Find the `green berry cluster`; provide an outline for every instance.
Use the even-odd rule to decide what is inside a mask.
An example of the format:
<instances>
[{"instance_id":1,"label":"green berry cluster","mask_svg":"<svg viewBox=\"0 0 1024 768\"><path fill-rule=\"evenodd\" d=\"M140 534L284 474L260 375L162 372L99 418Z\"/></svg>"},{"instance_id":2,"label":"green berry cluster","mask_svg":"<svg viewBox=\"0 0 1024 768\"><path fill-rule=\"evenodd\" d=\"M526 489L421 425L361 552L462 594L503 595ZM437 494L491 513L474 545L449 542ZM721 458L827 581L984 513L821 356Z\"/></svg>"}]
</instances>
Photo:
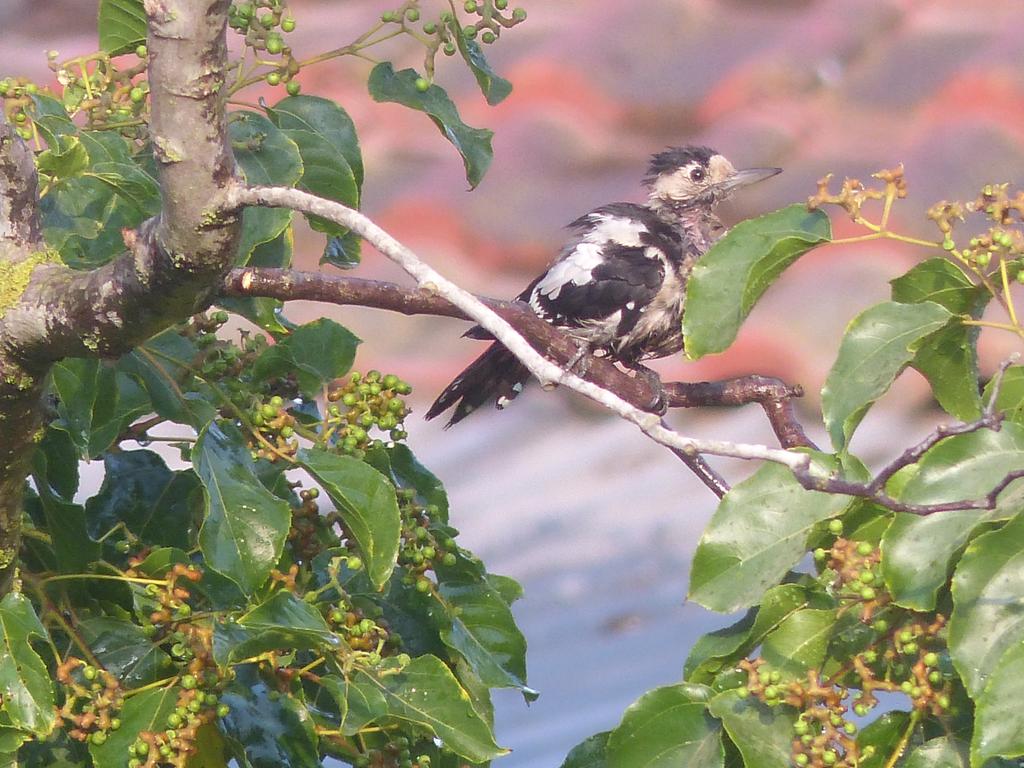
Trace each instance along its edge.
<instances>
[{"instance_id":1,"label":"green berry cluster","mask_svg":"<svg viewBox=\"0 0 1024 768\"><path fill-rule=\"evenodd\" d=\"M457 562L457 547L453 538L431 527L432 518L436 518L439 512L437 506L432 504L422 505L417 502L415 489L399 488L397 493L402 521L401 537L398 561L405 569L404 583L413 586L418 592L427 593L433 589L434 584L427 571L436 571L437 564L452 568Z\"/></svg>"},{"instance_id":2,"label":"green berry cluster","mask_svg":"<svg viewBox=\"0 0 1024 768\"><path fill-rule=\"evenodd\" d=\"M359 372L353 372L344 383L338 383L328 391L327 399L329 403L324 426L324 434L345 453L360 457L367 448L382 444L381 440L370 437L370 430L374 428L388 433L391 441L396 442L407 438L403 422L408 410L403 398L412 392L411 386L394 375L371 370L364 376Z\"/></svg>"},{"instance_id":3,"label":"green berry cluster","mask_svg":"<svg viewBox=\"0 0 1024 768\"><path fill-rule=\"evenodd\" d=\"M105 743L110 732L118 730L122 725L118 715L123 704L122 690L118 679L106 670L89 664L75 657L70 657L57 666L56 677L64 693L64 702L58 713L70 737L79 741L88 741L97 746Z\"/></svg>"},{"instance_id":4,"label":"green berry cluster","mask_svg":"<svg viewBox=\"0 0 1024 768\"><path fill-rule=\"evenodd\" d=\"M294 456L299 447L298 440L295 433L296 420L286 408L284 399L279 395L273 395L267 401L253 403L248 417L260 437L250 437L250 445L253 459L265 459L273 463L281 458Z\"/></svg>"},{"instance_id":5,"label":"green berry cluster","mask_svg":"<svg viewBox=\"0 0 1024 768\"><path fill-rule=\"evenodd\" d=\"M146 136L149 84L145 76L148 65L148 51L145 45L140 45L134 50L135 60L126 62L123 58L113 59L105 52L97 52L61 61L57 51L48 52L48 63L62 89L58 97L70 116L82 111L86 116L86 127L92 129L116 129L128 138L143 140ZM35 92L29 84L24 87L25 96ZM15 87L14 100L16 104L18 93Z\"/></svg>"},{"instance_id":6,"label":"green berry cluster","mask_svg":"<svg viewBox=\"0 0 1024 768\"><path fill-rule=\"evenodd\" d=\"M163 723L164 729L140 732L136 741L128 747L128 768L156 768L162 766L185 767L196 750L197 731L205 724L230 714L230 707L220 701L220 691L225 681L214 669L207 667L203 661L196 659L179 679L176 706Z\"/></svg>"},{"instance_id":7,"label":"green berry cluster","mask_svg":"<svg viewBox=\"0 0 1024 768\"><path fill-rule=\"evenodd\" d=\"M290 46L283 36L295 30L296 20L288 13L282 0L247 0L243 2L234 2L229 9L228 25L244 36L246 46L256 52L261 64L269 65L273 67L265 76L266 83L273 86L284 84L288 94L294 96L299 94L301 89L299 82L294 79L300 70L300 64L294 57ZM269 55L277 58L270 62L264 58Z\"/></svg>"},{"instance_id":8,"label":"green berry cluster","mask_svg":"<svg viewBox=\"0 0 1024 768\"><path fill-rule=\"evenodd\" d=\"M408 737L400 736L391 739L377 748L368 749L354 759L353 764L354 768L430 768L432 758L427 754L413 755L413 744Z\"/></svg>"},{"instance_id":9,"label":"green berry cluster","mask_svg":"<svg viewBox=\"0 0 1024 768\"><path fill-rule=\"evenodd\" d=\"M792 758L794 765L833 768L855 768L864 754L860 751L855 738L858 726L846 718L848 708L845 702L848 692L846 688L820 679L816 671L809 671L806 680L784 681L779 670L771 670L763 659L743 660L739 666L747 675L747 685L738 691L742 699L753 695L768 706L788 705L800 711L793 727Z\"/></svg>"},{"instance_id":10,"label":"green berry cluster","mask_svg":"<svg viewBox=\"0 0 1024 768\"><path fill-rule=\"evenodd\" d=\"M379 664L384 656L388 655L401 645L401 636L391 632L387 621L382 618L382 611L377 605L369 604L357 607L343 595L337 603L330 607L327 613L327 620L346 640L351 650L365 652L364 662L370 665Z\"/></svg>"},{"instance_id":11,"label":"green berry cluster","mask_svg":"<svg viewBox=\"0 0 1024 768\"><path fill-rule=\"evenodd\" d=\"M300 505L292 508L292 517L288 537L288 543L294 559L301 562L309 561L322 551L327 546L337 543L336 537L328 530L335 520L321 514L317 501L320 491L316 487L299 491Z\"/></svg>"},{"instance_id":12,"label":"green berry cluster","mask_svg":"<svg viewBox=\"0 0 1024 768\"><path fill-rule=\"evenodd\" d=\"M16 132L23 140L28 141L34 138L33 128L30 115L28 111L31 104L31 96L39 92L38 85L24 78L2 78L0 82L0 97L4 102L4 114L7 122L15 127Z\"/></svg>"},{"instance_id":13,"label":"green berry cluster","mask_svg":"<svg viewBox=\"0 0 1024 768\"><path fill-rule=\"evenodd\" d=\"M856 541L838 537L830 549L818 548L813 553L815 561L827 568L828 574L835 574L829 589L838 597L841 605L861 604L861 620L868 623L875 612L890 602L889 594L884 588L880 567L882 551L875 545L866 541ZM842 534L842 523L838 519L829 522L829 531L834 534Z\"/></svg>"},{"instance_id":14,"label":"green berry cluster","mask_svg":"<svg viewBox=\"0 0 1024 768\"><path fill-rule=\"evenodd\" d=\"M169 625L189 619L193 610L188 601L191 596L190 590L181 584L194 584L202 580L202 571L193 564L176 563L168 571L163 584L151 583L146 585L144 591L147 602L152 608L148 617L149 622L148 626ZM133 566L126 571L126 575L132 577L137 575L133 567L139 563L133 560Z\"/></svg>"},{"instance_id":15,"label":"green berry cluster","mask_svg":"<svg viewBox=\"0 0 1024 768\"><path fill-rule=\"evenodd\" d=\"M509 9L508 0L463 0L462 9L467 17L459 17L453 4L452 10L445 10L436 17L423 20L416 0L409 0L399 8L383 12L380 17L382 24L394 24L426 44L425 70L426 76L417 78L415 86L419 92L426 92L430 88L435 68L434 59L439 50L447 56L453 56L458 52L461 41L478 40L486 45L498 41L502 31L516 26L527 19L526 9L519 7ZM413 25L418 25L420 30L413 29Z\"/></svg>"},{"instance_id":16,"label":"green berry cluster","mask_svg":"<svg viewBox=\"0 0 1024 768\"><path fill-rule=\"evenodd\" d=\"M874 692L879 690L907 695L915 709L928 712L937 716L949 712L954 678L945 650L943 634L947 618L942 614L938 614L929 620L908 613L900 623L884 619L877 619L870 625L880 636L877 641L853 658L853 667L860 693L853 700L854 712L860 716L866 715L877 703Z\"/></svg>"}]
</instances>

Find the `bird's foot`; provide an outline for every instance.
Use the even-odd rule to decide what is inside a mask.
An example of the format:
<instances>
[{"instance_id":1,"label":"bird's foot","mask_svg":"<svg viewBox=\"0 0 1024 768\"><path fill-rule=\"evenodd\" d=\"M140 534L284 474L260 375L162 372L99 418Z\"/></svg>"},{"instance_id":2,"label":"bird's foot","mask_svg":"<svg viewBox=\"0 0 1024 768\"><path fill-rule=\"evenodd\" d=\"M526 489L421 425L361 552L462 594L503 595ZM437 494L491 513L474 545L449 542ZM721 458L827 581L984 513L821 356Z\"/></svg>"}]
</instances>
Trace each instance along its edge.
<instances>
[{"instance_id":1,"label":"bird's foot","mask_svg":"<svg viewBox=\"0 0 1024 768\"><path fill-rule=\"evenodd\" d=\"M636 363L630 366L633 370L636 376L643 378L655 393L655 396L645 410L660 415L664 415L668 409L668 403L661 379L658 373L652 369L639 363Z\"/></svg>"},{"instance_id":2,"label":"bird's foot","mask_svg":"<svg viewBox=\"0 0 1024 768\"><path fill-rule=\"evenodd\" d=\"M587 342L577 342L577 349L572 358L566 364L565 369L581 377L585 375L589 368L590 346Z\"/></svg>"}]
</instances>

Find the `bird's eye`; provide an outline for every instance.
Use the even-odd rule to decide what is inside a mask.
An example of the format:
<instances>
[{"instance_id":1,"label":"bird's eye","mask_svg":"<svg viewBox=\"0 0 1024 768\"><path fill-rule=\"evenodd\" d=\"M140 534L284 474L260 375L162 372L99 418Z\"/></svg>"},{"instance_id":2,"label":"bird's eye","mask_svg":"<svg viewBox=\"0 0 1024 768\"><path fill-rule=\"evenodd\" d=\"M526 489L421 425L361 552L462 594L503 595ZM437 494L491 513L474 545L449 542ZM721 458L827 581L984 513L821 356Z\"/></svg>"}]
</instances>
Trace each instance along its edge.
<instances>
[{"instance_id":1,"label":"bird's eye","mask_svg":"<svg viewBox=\"0 0 1024 768\"><path fill-rule=\"evenodd\" d=\"M696 182L700 182L704 180L706 174L704 168L697 167L692 169L689 175L692 181Z\"/></svg>"}]
</instances>

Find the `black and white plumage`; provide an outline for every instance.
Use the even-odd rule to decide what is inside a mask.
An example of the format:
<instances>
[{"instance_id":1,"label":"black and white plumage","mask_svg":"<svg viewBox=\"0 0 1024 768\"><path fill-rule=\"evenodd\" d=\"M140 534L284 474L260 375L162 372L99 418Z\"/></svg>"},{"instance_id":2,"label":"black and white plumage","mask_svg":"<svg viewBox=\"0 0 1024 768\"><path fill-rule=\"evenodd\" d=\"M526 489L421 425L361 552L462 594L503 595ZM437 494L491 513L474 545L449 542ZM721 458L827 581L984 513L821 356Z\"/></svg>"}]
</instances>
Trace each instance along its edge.
<instances>
[{"instance_id":1,"label":"black and white plumage","mask_svg":"<svg viewBox=\"0 0 1024 768\"><path fill-rule=\"evenodd\" d=\"M687 279L695 263L723 231L714 207L738 188L779 173L779 168L736 170L726 158L707 147L690 146L668 149L653 156L644 182L651 190L646 204L614 203L595 209L569 224L573 235L550 266L519 295L544 320L568 332L588 349L639 370L642 360L669 356L683 349L681 326ZM496 341L443 391L425 415L428 420L455 406L449 427L491 399L500 408L520 394L530 374L506 348ZM478 325L465 334L478 339L493 338Z\"/></svg>"}]
</instances>

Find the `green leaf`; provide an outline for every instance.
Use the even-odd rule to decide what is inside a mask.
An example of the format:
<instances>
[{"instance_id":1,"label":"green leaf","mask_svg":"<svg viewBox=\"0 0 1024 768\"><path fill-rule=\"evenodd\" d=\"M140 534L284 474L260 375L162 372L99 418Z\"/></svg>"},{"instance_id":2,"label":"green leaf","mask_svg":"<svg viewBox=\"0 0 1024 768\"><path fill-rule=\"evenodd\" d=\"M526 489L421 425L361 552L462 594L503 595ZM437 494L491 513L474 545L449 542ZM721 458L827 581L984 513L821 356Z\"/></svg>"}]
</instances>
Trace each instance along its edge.
<instances>
[{"instance_id":1,"label":"green leaf","mask_svg":"<svg viewBox=\"0 0 1024 768\"><path fill-rule=\"evenodd\" d=\"M235 157L247 183L253 185L293 187L300 181L304 170L299 149L293 141L263 115L248 111L232 112L229 133ZM291 211L281 208L248 207L243 211L242 232L237 264L247 264L250 255L258 245L272 241L289 227L292 217Z\"/></svg>"},{"instance_id":2,"label":"green leaf","mask_svg":"<svg viewBox=\"0 0 1024 768\"><path fill-rule=\"evenodd\" d=\"M147 34L147 20L142 0L100 0L98 18L99 43L102 50L111 55L117 55L129 51L146 42Z\"/></svg>"},{"instance_id":3,"label":"green leaf","mask_svg":"<svg viewBox=\"0 0 1024 768\"><path fill-rule=\"evenodd\" d=\"M198 478L191 472L171 472L159 455L147 450L111 452L104 455L105 476L100 491L86 502L85 511L89 535L97 540L121 523L146 543L190 549L200 520L203 502Z\"/></svg>"},{"instance_id":4,"label":"green leaf","mask_svg":"<svg viewBox=\"0 0 1024 768\"><path fill-rule=\"evenodd\" d=\"M828 375L822 394L822 407L826 425L835 448L842 450L869 407L888 390L895 379L914 358L918 350L929 336L947 325L954 315L937 303L904 304L885 302L865 310L847 326L837 357Z\"/></svg>"},{"instance_id":5,"label":"green leaf","mask_svg":"<svg viewBox=\"0 0 1024 768\"><path fill-rule=\"evenodd\" d=\"M128 757L128 749L138 738L138 734L143 731L165 731L167 717L173 712L176 706L178 688L172 685L166 687L142 692L126 699L119 715L123 725L118 730L109 732L106 740L102 745L90 744L89 749L94 761L96 768L125 768Z\"/></svg>"},{"instance_id":6,"label":"green leaf","mask_svg":"<svg viewBox=\"0 0 1024 768\"><path fill-rule=\"evenodd\" d=\"M214 628L214 659L221 666L274 649L313 650L326 648L336 650L342 643L330 629L319 612L311 605L300 600L292 593L282 590L235 621L216 624Z\"/></svg>"},{"instance_id":7,"label":"green leaf","mask_svg":"<svg viewBox=\"0 0 1024 768\"><path fill-rule=\"evenodd\" d=\"M707 687L682 683L660 687L647 692L627 708L619 725L610 732L606 747L607 768L673 768L680 765L689 768L710 768L723 766L724 755L720 724L708 715L707 708L710 691Z\"/></svg>"},{"instance_id":8,"label":"green leaf","mask_svg":"<svg viewBox=\"0 0 1024 768\"><path fill-rule=\"evenodd\" d=\"M480 89L489 105L494 106L503 101L512 91L512 83L496 74L491 67L479 43L463 34L457 20L453 20L450 25L452 29L452 35L457 43L460 54L472 72Z\"/></svg>"},{"instance_id":9,"label":"green leaf","mask_svg":"<svg viewBox=\"0 0 1024 768\"><path fill-rule=\"evenodd\" d=\"M193 391L198 383L189 370L199 350L192 341L181 336L177 328L171 328L152 338L118 361L118 369L141 383L147 393L152 407L158 415L173 422L192 426L198 433L218 414L211 395L203 391Z\"/></svg>"},{"instance_id":10,"label":"green leaf","mask_svg":"<svg viewBox=\"0 0 1024 768\"><path fill-rule=\"evenodd\" d=\"M84 572L101 554L101 546L90 538L87 528L85 510L82 505L67 500L54 492L49 480L51 470L46 453L36 452L33 463L33 477L38 495L38 499L52 542L53 550L57 560L57 566L62 573Z\"/></svg>"},{"instance_id":11,"label":"green leaf","mask_svg":"<svg viewBox=\"0 0 1024 768\"><path fill-rule=\"evenodd\" d=\"M195 469L206 491L207 514L198 539L208 566L235 583L246 595L250 595L261 586L280 557L290 524L291 511L288 503L272 494L259 482L250 453L240 432L232 425L219 426L212 422L199 435L192 453Z\"/></svg>"},{"instance_id":12,"label":"green leaf","mask_svg":"<svg viewBox=\"0 0 1024 768\"><path fill-rule=\"evenodd\" d=\"M981 415L982 403L978 389L979 374L976 343L979 327L956 324L943 329L927 339L917 352L911 364L929 381L936 399L947 412L964 421L976 419ZM904 275L892 281L892 300L903 303L935 302L956 315L968 315L977 319L992 295L982 286L974 285L961 269L946 259L936 258L921 262Z\"/></svg>"},{"instance_id":13,"label":"green leaf","mask_svg":"<svg viewBox=\"0 0 1024 768\"><path fill-rule=\"evenodd\" d=\"M94 164L83 176L93 178L110 187L114 193L137 210L142 217L150 217L159 212L160 204L159 188L156 181L139 166L129 163L105 162Z\"/></svg>"},{"instance_id":14,"label":"green leaf","mask_svg":"<svg viewBox=\"0 0 1024 768\"><path fill-rule=\"evenodd\" d=\"M38 154L36 161L38 172L55 180L60 180L81 174L89 165L89 155L85 148L77 137L67 137L57 143L58 149L48 149Z\"/></svg>"},{"instance_id":15,"label":"green leaf","mask_svg":"<svg viewBox=\"0 0 1024 768\"><path fill-rule=\"evenodd\" d=\"M683 322L686 355L694 360L709 354L723 351L734 341L743 322L763 293L789 265L809 250L832 239L829 218L821 210L808 212L804 205L793 205L760 217L739 223L721 238L697 263L687 283L686 307Z\"/></svg>"},{"instance_id":16,"label":"green leaf","mask_svg":"<svg viewBox=\"0 0 1024 768\"><path fill-rule=\"evenodd\" d=\"M438 590L448 622L442 625L440 634L444 643L465 657L487 688L514 687L533 693L526 686L526 641L517 626L508 604L494 587L484 579L476 578L467 568L447 568L438 564L439 585Z\"/></svg>"},{"instance_id":17,"label":"green leaf","mask_svg":"<svg viewBox=\"0 0 1024 768\"><path fill-rule=\"evenodd\" d=\"M413 69L405 69L396 73L390 62L382 62L374 67L367 82L370 94L377 102L394 102L426 113L442 133L462 155L469 184L473 188L479 184L491 161L493 154L491 144L493 132L489 130L472 128L463 123L456 107L448 95L441 87L432 84L424 93L415 88L420 75Z\"/></svg>"},{"instance_id":18,"label":"green leaf","mask_svg":"<svg viewBox=\"0 0 1024 768\"><path fill-rule=\"evenodd\" d=\"M727 613L756 604L767 589L775 584L805 555L807 538L815 525L841 513L850 503L849 497L804 490L785 466L766 463L751 477L735 486L726 494L705 530L695 553L690 581L690 599L712 610ZM814 459L823 473L835 470L834 458L815 452ZM852 467L854 480L865 474L862 468Z\"/></svg>"},{"instance_id":19,"label":"green leaf","mask_svg":"<svg viewBox=\"0 0 1024 768\"><path fill-rule=\"evenodd\" d=\"M107 616L98 616L84 619L77 626L82 638L105 669L119 679L125 688L134 688L161 680L173 672L173 665L169 656L145 634L140 626L131 622Z\"/></svg>"},{"instance_id":20,"label":"green leaf","mask_svg":"<svg viewBox=\"0 0 1024 768\"><path fill-rule=\"evenodd\" d=\"M300 95L283 99L267 110L270 119L280 128L286 130L304 130L320 136L340 153L355 176L357 186L361 186L363 181L363 163L355 126L350 116L341 106L330 100L316 96Z\"/></svg>"},{"instance_id":21,"label":"green leaf","mask_svg":"<svg viewBox=\"0 0 1024 768\"><path fill-rule=\"evenodd\" d=\"M824 661L831 637L836 624L836 614L834 610L808 609L796 611L783 620L779 627L765 637L762 645L761 656L773 669L781 672L785 679L805 679L808 669L817 669Z\"/></svg>"},{"instance_id":22,"label":"green leaf","mask_svg":"<svg viewBox=\"0 0 1024 768\"><path fill-rule=\"evenodd\" d=\"M293 695L281 694L260 679L253 665L239 666L236 680L221 698L230 708L230 713L221 720L226 735L238 744L247 762L238 761L248 768L311 768L321 765L318 754L318 739L315 732L315 725L307 708Z\"/></svg>"},{"instance_id":23,"label":"green leaf","mask_svg":"<svg viewBox=\"0 0 1024 768\"><path fill-rule=\"evenodd\" d=\"M129 377L97 358L67 358L53 366L52 373L53 387L59 399L58 406L59 419L53 423L54 428L65 430L78 448L82 458L92 458L106 450L123 430L137 418L147 412L149 403L142 389Z\"/></svg>"},{"instance_id":24,"label":"green leaf","mask_svg":"<svg viewBox=\"0 0 1024 768\"><path fill-rule=\"evenodd\" d=\"M321 318L296 328L286 337L264 351L256 361L253 368L253 374L258 381L294 374L297 380L301 394L313 398L321 394L325 385L350 371L360 339L338 323L326 318Z\"/></svg>"},{"instance_id":25,"label":"green leaf","mask_svg":"<svg viewBox=\"0 0 1024 768\"><path fill-rule=\"evenodd\" d=\"M971 765L980 768L986 760L996 757L1015 758L1024 756L1024 712L1020 700L1020 685L1024 675L1024 643L1018 642L1006 652L992 670L987 684L976 702L975 725L971 746Z\"/></svg>"},{"instance_id":26,"label":"green leaf","mask_svg":"<svg viewBox=\"0 0 1024 768\"><path fill-rule=\"evenodd\" d=\"M741 620L730 626L704 635L696 641L684 665L684 677L690 682L709 684L723 668L746 656L761 642L765 635L780 625L785 619L806 606L808 602L806 588L796 584L781 584L770 589L764 594L759 607L750 609Z\"/></svg>"},{"instance_id":27,"label":"green leaf","mask_svg":"<svg viewBox=\"0 0 1024 768\"><path fill-rule=\"evenodd\" d=\"M977 700L999 660L1008 649L1024 642L1024 518L1019 515L1003 527L980 536L970 543L959 562L952 583L954 607L950 620L948 645L952 659L969 694Z\"/></svg>"},{"instance_id":28,"label":"green leaf","mask_svg":"<svg viewBox=\"0 0 1024 768\"><path fill-rule=\"evenodd\" d=\"M608 768L606 749L608 738L611 732L605 731L591 736L576 746L570 751L560 768Z\"/></svg>"},{"instance_id":29,"label":"green leaf","mask_svg":"<svg viewBox=\"0 0 1024 768\"><path fill-rule=\"evenodd\" d=\"M1007 368L1003 376L995 404L996 408L1005 414L1007 420L1020 424L1024 424L1024 366L1015 365ZM986 402L990 402L996 379L994 378L987 383L983 396Z\"/></svg>"},{"instance_id":30,"label":"green leaf","mask_svg":"<svg viewBox=\"0 0 1024 768\"><path fill-rule=\"evenodd\" d=\"M402 443L390 447L372 449L366 452L365 461L390 478L398 488L410 488L416 491L416 501L426 507L431 507L430 516L432 521L448 524L449 503L443 483L428 469L421 464L409 448Z\"/></svg>"},{"instance_id":31,"label":"green leaf","mask_svg":"<svg viewBox=\"0 0 1024 768\"><path fill-rule=\"evenodd\" d=\"M353 208L359 208L363 170L361 154L354 124L345 110L334 102L320 97L302 95L283 99L267 111L270 118L297 146L303 163L304 172L299 185L301 189ZM307 216L313 229L339 239L349 232L343 227L318 217Z\"/></svg>"},{"instance_id":32,"label":"green leaf","mask_svg":"<svg viewBox=\"0 0 1024 768\"><path fill-rule=\"evenodd\" d=\"M969 510L940 512L925 516L898 513L882 539L882 569L886 584L896 602L905 607L923 611L935 609L937 591L947 582L952 557L969 539L973 531L985 522L1009 518L1016 514L1024 500L1024 483L1013 482L1001 495L994 510ZM899 500L910 503L927 504L984 498L1010 471L1024 468L1024 429L1014 424L1004 424L999 432L983 430L947 438L928 451L917 465L917 470L898 494Z\"/></svg>"},{"instance_id":33,"label":"green leaf","mask_svg":"<svg viewBox=\"0 0 1024 768\"><path fill-rule=\"evenodd\" d=\"M386 715L388 711L388 704L380 687L366 679L349 679L332 675L320 677L319 683L336 702L339 710L340 723L339 728L344 735L353 735L369 724Z\"/></svg>"},{"instance_id":34,"label":"green leaf","mask_svg":"<svg viewBox=\"0 0 1024 768\"><path fill-rule=\"evenodd\" d=\"M912 751L907 758L903 768L968 768L968 748L964 743L952 737L939 737L926 742Z\"/></svg>"},{"instance_id":35,"label":"green leaf","mask_svg":"<svg viewBox=\"0 0 1024 768\"><path fill-rule=\"evenodd\" d=\"M899 742L910 722L910 713L903 711L891 711L883 714L864 727L857 736L857 743L862 755L865 748L874 746L875 752L869 757L863 757L860 762L858 768L886 768L895 747Z\"/></svg>"},{"instance_id":36,"label":"green leaf","mask_svg":"<svg viewBox=\"0 0 1024 768\"><path fill-rule=\"evenodd\" d=\"M79 454L68 432L47 426L38 450L44 454L46 462L46 480L56 494L68 500L73 498L78 489L79 481Z\"/></svg>"},{"instance_id":37,"label":"green leaf","mask_svg":"<svg viewBox=\"0 0 1024 768\"><path fill-rule=\"evenodd\" d=\"M447 666L435 656L425 655L415 658L399 672L375 677L365 670L360 670L358 679L368 681L381 690L387 702L389 717L422 727L442 741L447 749L474 763L481 763L508 752L496 745L491 728L471 703L469 694L464 690Z\"/></svg>"},{"instance_id":38,"label":"green leaf","mask_svg":"<svg viewBox=\"0 0 1024 768\"><path fill-rule=\"evenodd\" d=\"M0 709L9 719L8 723L16 728L42 736L49 733L55 723L55 702L53 688L49 673L43 661L31 646L31 638L48 639L47 632L39 620L28 598L19 593L10 592L0 600L0 628L3 634L0 649L0 688L4 693Z\"/></svg>"},{"instance_id":39,"label":"green leaf","mask_svg":"<svg viewBox=\"0 0 1024 768\"><path fill-rule=\"evenodd\" d=\"M349 456L341 456L313 448L298 451L298 461L325 490L338 509L346 528L352 535L363 557L371 581L379 590L388 580L396 564L400 540L401 522L394 486L380 473L362 461Z\"/></svg>"},{"instance_id":40,"label":"green leaf","mask_svg":"<svg viewBox=\"0 0 1024 768\"><path fill-rule=\"evenodd\" d=\"M791 709L780 707L768 707L749 698L741 699L736 691L725 691L712 699L708 707L710 713L721 720L727 733L742 755L746 768L792 768L791 742L795 717Z\"/></svg>"}]
</instances>

